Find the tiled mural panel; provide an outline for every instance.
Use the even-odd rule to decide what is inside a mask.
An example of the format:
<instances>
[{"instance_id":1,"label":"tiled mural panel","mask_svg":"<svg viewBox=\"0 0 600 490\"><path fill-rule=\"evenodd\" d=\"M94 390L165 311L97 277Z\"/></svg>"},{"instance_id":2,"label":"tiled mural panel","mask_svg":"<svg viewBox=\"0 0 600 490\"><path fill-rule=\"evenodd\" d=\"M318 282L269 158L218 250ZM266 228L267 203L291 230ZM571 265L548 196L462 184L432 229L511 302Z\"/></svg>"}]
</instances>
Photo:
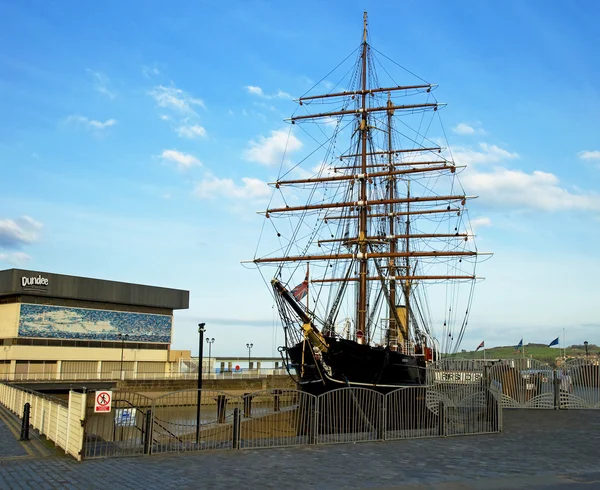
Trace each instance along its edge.
<instances>
[{"instance_id":1,"label":"tiled mural panel","mask_svg":"<svg viewBox=\"0 0 600 490\"><path fill-rule=\"evenodd\" d=\"M172 316L166 315L161 315L114 311L27 304L22 304L20 310L19 337L29 337L86 340L95 340L120 341L118 334L128 334L128 341L167 343L171 341Z\"/></svg>"}]
</instances>

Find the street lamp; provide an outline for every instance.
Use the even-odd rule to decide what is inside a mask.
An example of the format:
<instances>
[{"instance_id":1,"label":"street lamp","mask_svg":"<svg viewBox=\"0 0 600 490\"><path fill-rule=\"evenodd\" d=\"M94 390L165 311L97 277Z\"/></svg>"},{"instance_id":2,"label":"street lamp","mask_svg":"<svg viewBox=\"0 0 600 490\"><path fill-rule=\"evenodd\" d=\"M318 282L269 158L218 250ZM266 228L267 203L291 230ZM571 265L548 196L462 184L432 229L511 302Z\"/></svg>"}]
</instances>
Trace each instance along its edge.
<instances>
[{"instance_id":1,"label":"street lamp","mask_svg":"<svg viewBox=\"0 0 600 490\"><path fill-rule=\"evenodd\" d=\"M584 341L585 351L586 358L588 355L588 341Z\"/></svg>"},{"instance_id":2,"label":"street lamp","mask_svg":"<svg viewBox=\"0 0 600 490\"><path fill-rule=\"evenodd\" d=\"M120 333L118 335L119 340L121 340L121 351L120 372L120 379L123 380L123 369L124 349L124 341L128 339L129 335L127 334L124 335Z\"/></svg>"},{"instance_id":3,"label":"street lamp","mask_svg":"<svg viewBox=\"0 0 600 490\"><path fill-rule=\"evenodd\" d=\"M211 352L212 344L214 343L215 339L213 338L207 338L206 341L208 343L209 347L209 358L208 362L209 372L212 372L211 365L211 361L212 357L211 356Z\"/></svg>"},{"instance_id":4,"label":"street lamp","mask_svg":"<svg viewBox=\"0 0 600 490\"><path fill-rule=\"evenodd\" d=\"M196 437L196 441L199 445L200 425L200 408L201 400L202 378L202 371L203 349L203 341L205 329L205 323L198 323L199 343L199 357L198 370L197 393L197 418Z\"/></svg>"},{"instance_id":5,"label":"street lamp","mask_svg":"<svg viewBox=\"0 0 600 490\"><path fill-rule=\"evenodd\" d=\"M250 372L250 366L251 350L253 346L253 344L251 343L247 343L246 346L248 349L248 369Z\"/></svg>"}]
</instances>

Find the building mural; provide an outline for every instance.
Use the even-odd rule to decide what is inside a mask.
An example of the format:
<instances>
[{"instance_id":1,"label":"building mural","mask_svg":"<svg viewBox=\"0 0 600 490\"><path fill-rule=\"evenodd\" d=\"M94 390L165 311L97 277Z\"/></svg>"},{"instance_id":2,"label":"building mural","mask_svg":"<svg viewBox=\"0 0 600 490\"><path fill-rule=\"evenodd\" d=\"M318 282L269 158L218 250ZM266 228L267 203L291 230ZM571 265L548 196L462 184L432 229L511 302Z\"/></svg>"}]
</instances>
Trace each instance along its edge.
<instances>
[{"instance_id":1,"label":"building mural","mask_svg":"<svg viewBox=\"0 0 600 490\"><path fill-rule=\"evenodd\" d=\"M106 341L119 341L119 334L128 334L128 341L166 343L171 343L172 316L164 315L65 307L31 304L21 304L18 336L25 337Z\"/></svg>"}]
</instances>

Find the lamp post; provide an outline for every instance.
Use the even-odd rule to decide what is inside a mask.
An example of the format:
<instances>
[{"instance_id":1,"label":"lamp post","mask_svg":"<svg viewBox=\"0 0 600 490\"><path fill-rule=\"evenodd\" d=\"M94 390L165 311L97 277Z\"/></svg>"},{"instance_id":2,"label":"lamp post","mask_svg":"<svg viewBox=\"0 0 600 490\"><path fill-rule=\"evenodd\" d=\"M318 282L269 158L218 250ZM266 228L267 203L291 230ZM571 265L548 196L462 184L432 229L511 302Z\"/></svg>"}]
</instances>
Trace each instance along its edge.
<instances>
[{"instance_id":1,"label":"lamp post","mask_svg":"<svg viewBox=\"0 0 600 490\"><path fill-rule=\"evenodd\" d=\"M196 437L196 441L199 445L200 423L200 410L201 400L202 378L202 371L203 349L203 341L205 329L205 323L198 323L199 343L199 355L198 370L197 393L197 418Z\"/></svg>"},{"instance_id":2,"label":"lamp post","mask_svg":"<svg viewBox=\"0 0 600 490\"><path fill-rule=\"evenodd\" d=\"M211 354L211 350L213 342L214 344L215 339L213 338L207 338L206 341L208 343L209 347L209 357L208 362L209 372L212 372L211 363L211 358L212 360Z\"/></svg>"},{"instance_id":3,"label":"lamp post","mask_svg":"<svg viewBox=\"0 0 600 490\"><path fill-rule=\"evenodd\" d=\"M585 351L586 358L588 355L588 341L584 341Z\"/></svg>"},{"instance_id":4,"label":"lamp post","mask_svg":"<svg viewBox=\"0 0 600 490\"><path fill-rule=\"evenodd\" d=\"M128 334L122 335L124 334L119 333L118 336L119 340L121 340L121 351L120 372L120 379L123 380L123 370L124 350L124 341L128 339Z\"/></svg>"},{"instance_id":5,"label":"lamp post","mask_svg":"<svg viewBox=\"0 0 600 490\"><path fill-rule=\"evenodd\" d=\"M251 350L253 346L253 344L251 343L247 343L246 346L248 349L248 369L250 373L250 366Z\"/></svg>"}]
</instances>

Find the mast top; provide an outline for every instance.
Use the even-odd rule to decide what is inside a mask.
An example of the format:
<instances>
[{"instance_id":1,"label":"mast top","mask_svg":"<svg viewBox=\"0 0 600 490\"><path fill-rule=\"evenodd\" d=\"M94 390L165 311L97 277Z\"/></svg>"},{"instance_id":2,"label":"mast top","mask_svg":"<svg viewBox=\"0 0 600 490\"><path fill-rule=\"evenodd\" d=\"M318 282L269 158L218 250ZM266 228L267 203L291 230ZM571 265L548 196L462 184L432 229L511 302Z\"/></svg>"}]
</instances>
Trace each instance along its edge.
<instances>
[{"instance_id":1,"label":"mast top","mask_svg":"<svg viewBox=\"0 0 600 490\"><path fill-rule=\"evenodd\" d=\"M363 17L364 28L363 31L363 42L366 43L367 41L367 13L365 10Z\"/></svg>"}]
</instances>

